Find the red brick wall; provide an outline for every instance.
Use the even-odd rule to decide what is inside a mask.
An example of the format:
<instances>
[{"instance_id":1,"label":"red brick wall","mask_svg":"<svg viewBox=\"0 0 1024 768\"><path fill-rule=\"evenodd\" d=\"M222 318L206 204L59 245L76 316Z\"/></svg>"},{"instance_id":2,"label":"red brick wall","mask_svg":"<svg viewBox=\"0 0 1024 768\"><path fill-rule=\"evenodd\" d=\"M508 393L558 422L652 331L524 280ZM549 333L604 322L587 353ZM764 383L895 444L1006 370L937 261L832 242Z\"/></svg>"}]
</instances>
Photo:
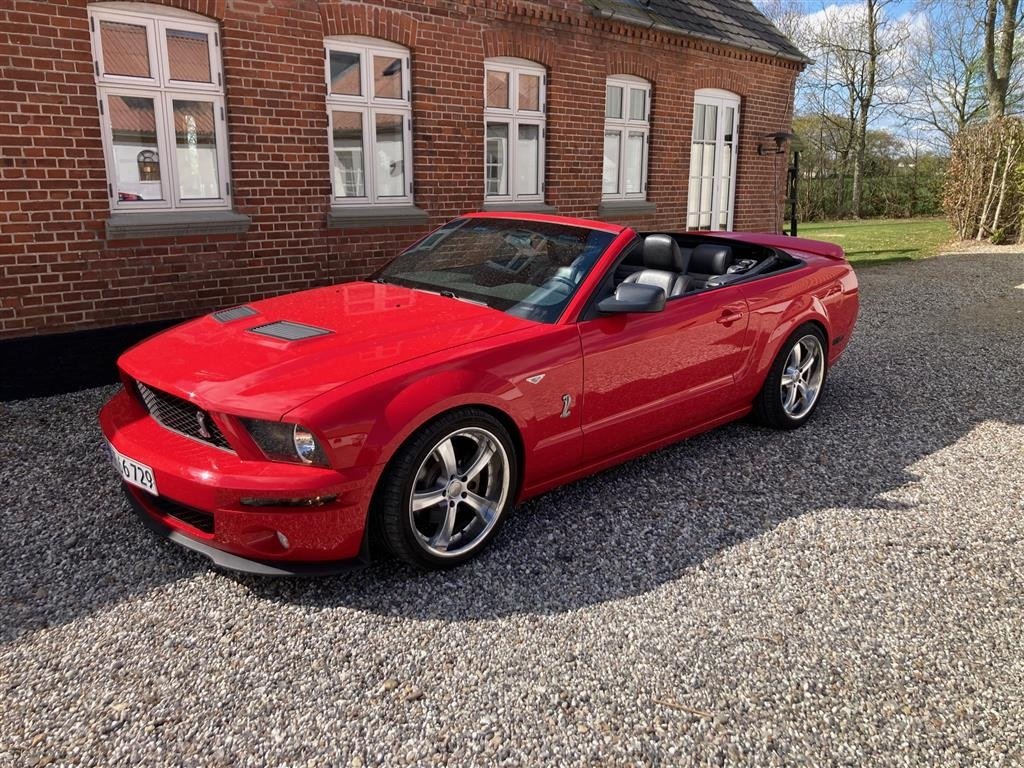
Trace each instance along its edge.
<instances>
[{"instance_id":1,"label":"red brick wall","mask_svg":"<svg viewBox=\"0 0 1024 768\"><path fill-rule=\"evenodd\" d=\"M324 34L361 34L401 43L412 50L415 203L430 213L430 227L483 204L483 59L506 54L538 61L548 66L547 201L563 214L595 217L600 200L605 76L634 73L654 83L648 198L658 205L658 214L626 222L648 228L680 229L684 226L693 94L700 87L722 87L742 96L735 228L773 231L778 223L786 159L755 154L760 135L790 128L797 64L592 17L580 0L529 2L525 0L391 0L387 4L302 0L161 0L215 19L221 24L234 208L253 218L246 235L106 241L104 224L109 210L85 0L9 0L0 7L0 338L194 315L207 310L268 295L363 276L425 231L421 228L339 231L325 227L330 195L323 55Z\"/></svg>"}]
</instances>

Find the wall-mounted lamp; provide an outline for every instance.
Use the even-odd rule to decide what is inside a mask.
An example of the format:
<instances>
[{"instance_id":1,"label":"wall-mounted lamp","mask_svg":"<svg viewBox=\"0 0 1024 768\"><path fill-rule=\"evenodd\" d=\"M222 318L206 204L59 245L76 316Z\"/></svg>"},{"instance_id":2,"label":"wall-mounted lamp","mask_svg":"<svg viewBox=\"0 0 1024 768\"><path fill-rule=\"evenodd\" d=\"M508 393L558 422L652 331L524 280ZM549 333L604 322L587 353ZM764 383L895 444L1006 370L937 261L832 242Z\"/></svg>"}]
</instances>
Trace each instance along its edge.
<instances>
[{"instance_id":1,"label":"wall-mounted lamp","mask_svg":"<svg viewBox=\"0 0 1024 768\"><path fill-rule=\"evenodd\" d=\"M758 155L782 154L786 151L784 145L788 141L790 141L796 138L795 134L780 131L778 132L764 135L763 139L772 139L776 147L766 146L762 143L757 144L757 151Z\"/></svg>"}]
</instances>

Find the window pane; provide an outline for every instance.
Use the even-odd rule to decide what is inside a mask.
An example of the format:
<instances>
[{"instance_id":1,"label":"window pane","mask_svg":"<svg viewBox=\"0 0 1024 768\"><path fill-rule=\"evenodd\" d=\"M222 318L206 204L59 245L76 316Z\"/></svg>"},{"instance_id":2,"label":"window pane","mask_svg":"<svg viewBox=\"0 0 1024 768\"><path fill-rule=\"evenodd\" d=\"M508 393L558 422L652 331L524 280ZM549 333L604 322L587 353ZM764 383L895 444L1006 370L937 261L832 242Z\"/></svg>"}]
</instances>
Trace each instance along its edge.
<instances>
[{"instance_id":1,"label":"window pane","mask_svg":"<svg viewBox=\"0 0 1024 768\"><path fill-rule=\"evenodd\" d=\"M332 140L335 159L334 168L334 193L336 197L365 197L364 159L362 117L361 113L334 111L332 115Z\"/></svg>"},{"instance_id":2,"label":"window pane","mask_svg":"<svg viewBox=\"0 0 1024 768\"><path fill-rule=\"evenodd\" d=\"M517 160L517 194L539 194L540 130L538 125L520 125L518 129Z\"/></svg>"},{"instance_id":3,"label":"window pane","mask_svg":"<svg viewBox=\"0 0 1024 768\"><path fill-rule=\"evenodd\" d=\"M617 194L619 190L618 182L619 174L619 158L621 135L618 131L610 131L605 133L604 146L603 177L603 194Z\"/></svg>"},{"instance_id":4,"label":"window pane","mask_svg":"<svg viewBox=\"0 0 1024 768\"><path fill-rule=\"evenodd\" d=\"M641 89L630 89L630 118L634 120L646 120L646 91Z\"/></svg>"},{"instance_id":5,"label":"window pane","mask_svg":"<svg viewBox=\"0 0 1024 768\"><path fill-rule=\"evenodd\" d=\"M490 108L496 108L507 109L509 106L509 91L508 87L509 73L500 71L487 70L486 83L486 106Z\"/></svg>"},{"instance_id":6,"label":"window pane","mask_svg":"<svg viewBox=\"0 0 1024 768\"><path fill-rule=\"evenodd\" d=\"M695 105L693 132L693 138L695 142L703 139L703 130L705 114L705 105L701 104Z\"/></svg>"},{"instance_id":7,"label":"window pane","mask_svg":"<svg viewBox=\"0 0 1024 768\"><path fill-rule=\"evenodd\" d=\"M707 105L705 110L704 121L704 128L703 139L710 141L717 141L717 126L718 110L717 106Z\"/></svg>"},{"instance_id":8,"label":"window pane","mask_svg":"<svg viewBox=\"0 0 1024 768\"><path fill-rule=\"evenodd\" d=\"M105 74L141 77L150 77L150 69L149 50L147 38L147 27L138 25L102 20L100 24L103 59L103 69Z\"/></svg>"},{"instance_id":9,"label":"window pane","mask_svg":"<svg viewBox=\"0 0 1024 768\"><path fill-rule=\"evenodd\" d=\"M375 118L376 126L376 150L375 175L378 197L391 197L406 196L404 144L404 117L400 115L384 114L377 114Z\"/></svg>"},{"instance_id":10,"label":"window pane","mask_svg":"<svg viewBox=\"0 0 1024 768\"><path fill-rule=\"evenodd\" d=\"M211 82L209 42L207 33L170 29L166 29L167 52L171 79L180 81Z\"/></svg>"},{"instance_id":11,"label":"window pane","mask_svg":"<svg viewBox=\"0 0 1024 768\"><path fill-rule=\"evenodd\" d=\"M731 143L733 140L733 135L735 120L735 110L732 106L725 109L725 127L724 125L725 134L724 141Z\"/></svg>"},{"instance_id":12,"label":"window pane","mask_svg":"<svg viewBox=\"0 0 1024 768\"><path fill-rule=\"evenodd\" d=\"M162 200L161 180L159 150L157 141L155 107L152 98L112 95L107 100L110 116L115 172L115 190L119 201L146 200Z\"/></svg>"},{"instance_id":13,"label":"window pane","mask_svg":"<svg viewBox=\"0 0 1024 768\"><path fill-rule=\"evenodd\" d=\"M536 111L540 111L540 89L541 79L538 75L520 74L518 77L518 108L521 110Z\"/></svg>"},{"instance_id":14,"label":"window pane","mask_svg":"<svg viewBox=\"0 0 1024 768\"><path fill-rule=\"evenodd\" d=\"M630 132L626 143L624 163L624 186L626 194L634 194L643 192L643 164L645 135L641 132Z\"/></svg>"},{"instance_id":15,"label":"window pane","mask_svg":"<svg viewBox=\"0 0 1024 768\"><path fill-rule=\"evenodd\" d=\"M622 119L622 112L623 88L619 86L608 86L606 90L606 118L615 119Z\"/></svg>"},{"instance_id":16,"label":"window pane","mask_svg":"<svg viewBox=\"0 0 1024 768\"><path fill-rule=\"evenodd\" d=\"M330 51L330 69L331 73L330 92L334 94L351 95L362 95L360 55L355 53L336 51Z\"/></svg>"},{"instance_id":17,"label":"window pane","mask_svg":"<svg viewBox=\"0 0 1024 768\"><path fill-rule=\"evenodd\" d=\"M508 182L507 178L509 126L503 123L488 123L486 135L485 169L486 189L486 195L508 195Z\"/></svg>"},{"instance_id":18,"label":"window pane","mask_svg":"<svg viewBox=\"0 0 1024 768\"><path fill-rule=\"evenodd\" d=\"M181 199L216 199L221 197L219 186L214 106L213 102L174 99L173 103L179 195Z\"/></svg>"},{"instance_id":19,"label":"window pane","mask_svg":"<svg viewBox=\"0 0 1024 768\"><path fill-rule=\"evenodd\" d=\"M402 99L402 75L403 63L401 58L390 56L374 56L374 93L377 98Z\"/></svg>"}]
</instances>

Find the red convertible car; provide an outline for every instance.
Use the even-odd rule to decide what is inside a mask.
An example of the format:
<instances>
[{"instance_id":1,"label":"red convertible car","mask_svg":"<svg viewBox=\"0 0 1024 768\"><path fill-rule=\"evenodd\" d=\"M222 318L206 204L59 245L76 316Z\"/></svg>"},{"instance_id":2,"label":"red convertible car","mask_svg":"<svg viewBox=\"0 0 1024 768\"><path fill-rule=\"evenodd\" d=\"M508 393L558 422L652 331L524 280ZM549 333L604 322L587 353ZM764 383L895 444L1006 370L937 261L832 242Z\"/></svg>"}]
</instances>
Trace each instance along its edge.
<instances>
[{"instance_id":1,"label":"red convertible car","mask_svg":"<svg viewBox=\"0 0 1024 768\"><path fill-rule=\"evenodd\" d=\"M413 245L368 281L324 287L225 309L178 326L129 349L118 361L124 386L100 412L100 422L130 500L150 527L228 568L267 574L327 573L386 551L423 568L453 566L479 554L517 502L654 449L752 413L763 424L785 429L803 425L819 402L828 371L846 347L858 312L858 283L840 247L777 235L651 232L599 222L538 215L474 214L455 219Z\"/></svg>"}]
</instances>

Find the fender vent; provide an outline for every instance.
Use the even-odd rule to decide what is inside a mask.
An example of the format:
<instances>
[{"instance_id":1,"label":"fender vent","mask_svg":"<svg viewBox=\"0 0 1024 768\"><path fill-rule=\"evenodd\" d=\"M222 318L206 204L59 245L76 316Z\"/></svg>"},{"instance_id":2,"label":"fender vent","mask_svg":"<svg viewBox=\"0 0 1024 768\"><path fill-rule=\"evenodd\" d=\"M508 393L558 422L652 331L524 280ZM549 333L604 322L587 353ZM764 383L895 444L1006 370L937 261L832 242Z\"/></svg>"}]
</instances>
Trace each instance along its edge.
<instances>
[{"instance_id":1,"label":"fender vent","mask_svg":"<svg viewBox=\"0 0 1024 768\"><path fill-rule=\"evenodd\" d=\"M289 321L277 321L267 324L253 327L248 329L249 332L287 341L301 340L331 334L329 330Z\"/></svg>"},{"instance_id":2,"label":"fender vent","mask_svg":"<svg viewBox=\"0 0 1024 768\"><path fill-rule=\"evenodd\" d=\"M255 309L249 306L239 306L232 308L226 309L213 313L213 318L222 323L228 323L240 319L253 316L259 313Z\"/></svg>"}]
</instances>

